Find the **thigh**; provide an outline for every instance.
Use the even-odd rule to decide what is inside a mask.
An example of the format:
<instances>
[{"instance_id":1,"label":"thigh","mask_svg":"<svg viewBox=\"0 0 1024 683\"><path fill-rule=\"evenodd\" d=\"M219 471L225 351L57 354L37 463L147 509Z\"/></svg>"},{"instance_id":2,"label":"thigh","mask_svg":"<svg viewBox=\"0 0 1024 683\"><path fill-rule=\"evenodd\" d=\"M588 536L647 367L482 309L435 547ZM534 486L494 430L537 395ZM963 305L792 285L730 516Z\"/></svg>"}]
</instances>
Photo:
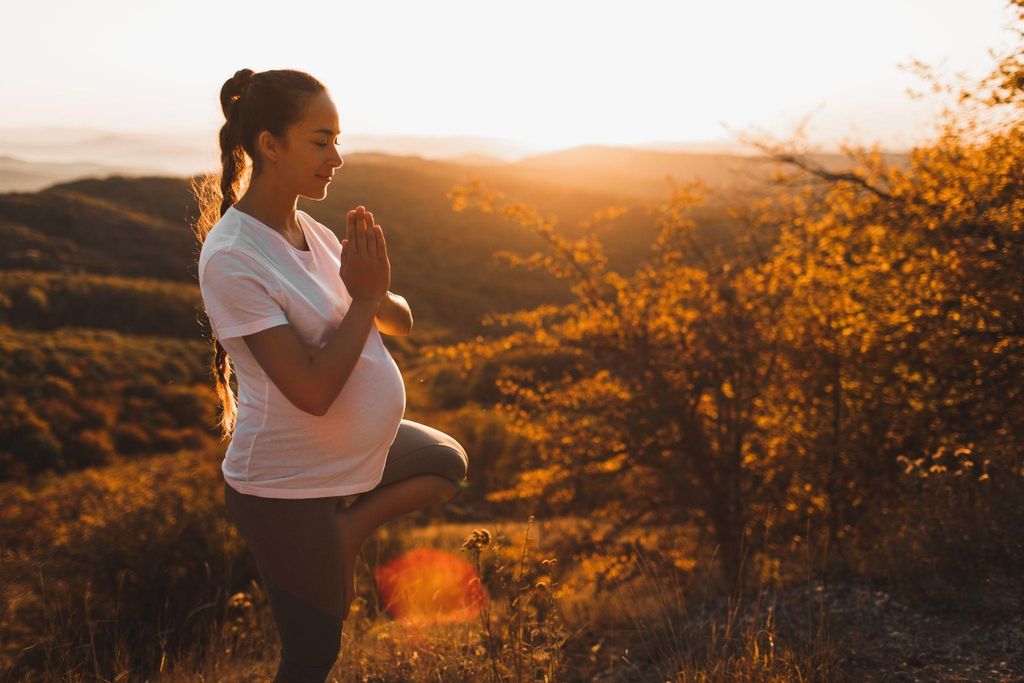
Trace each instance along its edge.
<instances>
[{"instance_id":1,"label":"thigh","mask_svg":"<svg viewBox=\"0 0 1024 683\"><path fill-rule=\"evenodd\" d=\"M290 622L296 606L301 605L329 618L339 617L343 607L343 587L340 539L335 517L335 498L287 499L266 498L239 493L225 482L225 504L228 517L244 538L255 559L276 616Z\"/></svg>"},{"instance_id":2,"label":"thigh","mask_svg":"<svg viewBox=\"0 0 1024 683\"><path fill-rule=\"evenodd\" d=\"M389 450L382 479L378 486L383 486L398 480L419 474L436 474L458 482L465 478L467 472L468 458L465 449L455 438L440 430L421 423L403 418L396 436Z\"/></svg>"}]
</instances>

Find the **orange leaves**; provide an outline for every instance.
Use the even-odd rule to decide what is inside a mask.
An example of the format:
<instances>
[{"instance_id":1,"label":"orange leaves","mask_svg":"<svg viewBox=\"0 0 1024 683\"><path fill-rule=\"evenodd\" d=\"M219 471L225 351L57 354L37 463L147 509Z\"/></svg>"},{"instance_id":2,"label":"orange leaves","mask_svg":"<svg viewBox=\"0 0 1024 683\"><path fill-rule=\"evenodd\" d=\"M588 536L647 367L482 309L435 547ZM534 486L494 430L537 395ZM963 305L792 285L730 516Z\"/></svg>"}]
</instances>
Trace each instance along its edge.
<instances>
[{"instance_id":1,"label":"orange leaves","mask_svg":"<svg viewBox=\"0 0 1024 683\"><path fill-rule=\"evenodd\" d=\"M621 453L602 460L596 463L592 466L593 471L607 473L620 471L627 465L628 459L626 453Z\"/></svg>"},{"instance_id":2,"label":"orange leaves","mask_svg":"<svg viewBox=\"0 0 1024 683\"><path fill-rule=\"evenodd\" d=\"M451 209L455 212L461 212L469 208L474 208L483 213L493 213L493 201L504 197L503 193L485 188L479 179L474 179L463 185L457 185L445 195L451 200Z\"/></svg>"},{"instance_id":3,"label":"orange leaves","mask_svg":"<svg viewBox=\"0 0 1024 683\"><path fill-rule=\"evenodd\" d=\"M735 398L735 393L732 384L728 380L722 383L721 388L722 395L729 399Z\"/></svg>"},{"instance_id":4,"label":"orange leaves","mask_svg":"<svg viewBox=\"0 0 1024 683\"><path fill-rule=\"evenodd\" d=\"M487 493L487 501L498 502L512 500L537 498L548 492L552 488L564 482L571 474L560 464L550 465L550 466L533 469L519 473L515 486L508 489Z\"/></svg>"},{"instance_id":5,"label":"orange leaves","mask_svg":"<svg viewBox=\"0 0 1024 683\"><path fill-rule=\"evenodd\" d=\"M579 222L579 226L586 232L593 231L599 224L611 222L628 212L629 207L625 206L609 206L594 212L589 218Z\"/></svg>"}]
</instances>

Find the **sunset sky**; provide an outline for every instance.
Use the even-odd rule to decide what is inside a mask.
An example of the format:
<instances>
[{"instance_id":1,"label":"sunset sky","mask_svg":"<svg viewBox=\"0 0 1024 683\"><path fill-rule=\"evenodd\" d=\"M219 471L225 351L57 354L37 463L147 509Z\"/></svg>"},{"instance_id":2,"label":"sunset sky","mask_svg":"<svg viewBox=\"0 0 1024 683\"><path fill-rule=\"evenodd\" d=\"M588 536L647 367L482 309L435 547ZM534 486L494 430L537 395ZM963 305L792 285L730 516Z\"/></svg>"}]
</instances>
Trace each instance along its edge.
<instances>
[{"instance_id":1,"label":"sunset sky","mask_svg":"<svg viewBox=\"0 0 1024 683\"><path fill-rule=\"evenodd\" d=\"M344 134L487 135L546 150L577 145L718 140L755 126L783 136L808 115L810 139L829 143L845 139L904 147L919 139L938 105L911 101L905 89L925 90L925 82L897 66L918 58L945 71L981 75L993 63L986 50L1011 45L1010 13L1004 0L838 0L603 2L585 1L279 2L63 2L36 0L10 3L3 15L0 126L86 126L138 132L214 130L223 122L216 95L236 69L298 68L311 72L328 85L340 110Z\"/></svg>"}]
</instances>

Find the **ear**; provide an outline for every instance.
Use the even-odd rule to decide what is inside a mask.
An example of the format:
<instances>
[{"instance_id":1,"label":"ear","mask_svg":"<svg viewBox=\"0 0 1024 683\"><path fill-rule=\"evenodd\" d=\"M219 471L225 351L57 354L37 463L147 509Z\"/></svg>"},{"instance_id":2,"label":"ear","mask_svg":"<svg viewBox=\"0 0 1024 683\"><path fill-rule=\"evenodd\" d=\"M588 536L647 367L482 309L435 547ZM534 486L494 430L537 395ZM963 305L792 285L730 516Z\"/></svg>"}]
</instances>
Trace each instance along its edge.
<instances>
[{"instance_id":1,"label":"ear","mask_svg":"<svg viewBox=\"0 0 1024 683\"><path fill-rule=\"evenodd\" d=\"M279 142L274 135L267 130L263 130L259 132L256 141L256 146L268 161L277 161L280 147Z\"/></svg>"}]
</instances>

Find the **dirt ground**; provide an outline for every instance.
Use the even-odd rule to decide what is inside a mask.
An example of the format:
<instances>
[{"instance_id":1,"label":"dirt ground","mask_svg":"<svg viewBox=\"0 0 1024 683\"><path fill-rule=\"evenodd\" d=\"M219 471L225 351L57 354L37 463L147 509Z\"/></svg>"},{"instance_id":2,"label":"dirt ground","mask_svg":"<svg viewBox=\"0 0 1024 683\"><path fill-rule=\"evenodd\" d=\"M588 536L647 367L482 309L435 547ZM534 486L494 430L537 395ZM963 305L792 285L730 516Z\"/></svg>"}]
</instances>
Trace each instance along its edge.
<instances>
[{"instance_id":1,"label":"dirt ground","mask_svg":"<svg viewBox=\"0 0 1024 683\"><path fill-rule=\"evenodd\" d=\"M807 633L809 625L820 623L821 609L814 615L808 607L814 604L823 607L839 660L839 670L851 681L1024 681L1024 590L1019 586L991 586L959 595L939 606L934 601L911 599L862 584L845 582L825 585L819 583L778 592L775 597L775 618L781 633Z\"/></svg>"}]
</instances>

